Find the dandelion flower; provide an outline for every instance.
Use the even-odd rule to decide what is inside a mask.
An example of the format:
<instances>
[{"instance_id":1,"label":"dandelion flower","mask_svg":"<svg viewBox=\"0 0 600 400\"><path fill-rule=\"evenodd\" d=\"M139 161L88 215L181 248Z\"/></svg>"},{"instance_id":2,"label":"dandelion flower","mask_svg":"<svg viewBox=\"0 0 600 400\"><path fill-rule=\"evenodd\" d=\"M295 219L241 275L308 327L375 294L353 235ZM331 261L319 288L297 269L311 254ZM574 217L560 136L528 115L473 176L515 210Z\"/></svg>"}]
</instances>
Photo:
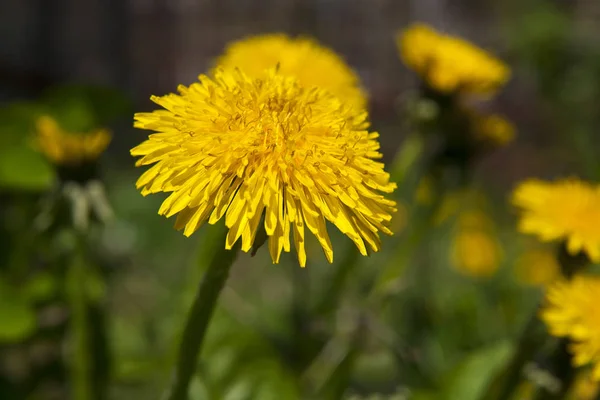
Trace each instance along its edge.
<instances>
[{"instance_id":1,"label":"dandelion flower","mask_svg":"<svg viewBox=\"0 0 600 400\"><path fill-rule=\"evenodd\" d=\"M474 277L487 277L491 276L497 271L501 257L500 249L495 238L487 232L480 230L465 229L458 232L454 240L452 251L452 258L453 264L457 270L466 275Z\"/></svg>"},{"instance_id":2,"label":"dandelion flower","mask_svg":"<svg viewBox=\"0 0 600 400\"><path fill-rule=\"evenodd\" d=\"M558 281L548 288L546 295L546 304L541 312L541 318L546 324L550 332L553 336L569 338L572 342L570 349L573 355L573 365L580 366L590 364L594 366L592 376L595 381L600 381L600 278L592 276L580 275L575 277L570 281Z\"/></svg>"},{"instance_id":3,"label":"dandelion flower","mask_svg":"<svg viewBox=\"0 0 600 400\"><path fill-rule=\"evenodd\" d=\"M64 131L55 120L47 116L43 116L38 119L36 124L37 130L37 135L35 139L35 145L39 151L43 153L46 157L56 164L61 165L79 165L86 162L94 161L104 152L111 140L111 135L107 130L101 129L85 133L72 133Z\"/></svg>"},{"instance_id":4,"label":"dandelion flower","mask_svg":"<svg viewBox=\"0 0 600 400\"><path fill-rule=\"evenodd\" d=\"M397 45L403 62L417 73L432 89L445 94L460 92L471 94L491 95L509 79L510 73L509 67L484 50L462 39L440 33L425 24L417 23L397 35Z\"/></svg>"},{"instance_id":5,"label":"dandelion flower","mask_svg":"<svg viewBox=\"0 0 600 400\"><path fill-rule=\"evenodd\" d=\"M470 229L489 229L493 226L493 222L487 214L481 210L474 209L464 211L459 215L458 222L459 226L463 228Z\"/></svg>"},{"instance_id":6,"label":"dandelion flower","mask_svg":"<svg viewBox=\"0 0 600 400\"><path fill-rule=\"evenodd\" d=\"M367 103L366 93L361 89L359 79L355 72L350 68L340 56L330 49L309 38L292 38L284 34L267 34L252 37L229 44L224 53L216 62L217 66L225 68L239 68L252 78L261 78L266 76L267 70L277 66L282 74L292 76L298 79L300 83L308 87L317 86L330 91L344 101L360 109L365 108Z\"/></svg>"},{"instance_id":7,"label":"dandelion flower","mask_svg":"<svg viewBox=\"0 0 600 400\"><path fill-rule=\"evenodd\" d=\"M470 211L462 213L459 217L457 231L453 239L451 250L451 259L454 266L458 271L468 276L475 277L488 277L493 275L497 270L500 264L502 257L501 247L497 239L493 234L491 220L482 211Z\"/></svg>"},{"instance_id":8,"label":"dandelion flower","mask_svg":"<svg viewBox=\"0 0 600 400\"><path fill-rule=\"evenodd\" d=\"M444 194L439 207L433 219L433 225L440 225L454 217L462 215L464 220L468 215L469 210L474 210L487 207L488 202L484 194L478 190L468 189L462 189Z\"/></svg>"},{"instance_id":9,"label":"dandelion flower","mask_svg":"<svg viewBox=\"0 0 600 400\"><path fill-rule=\"evenodd\" d=\"M214 224L224 217L228 232L225 245L230 250L241 237L241 249L246 252L251 249L262 220L273 262L278 263L282 251L290 252L290 230L293 237L300 265L306 264L305 227L316 236L329 262L333 261L333 250L324 221L329 221L352 240L363 255L367 255L367 246L374 251L380 250L379 231L390 235L389 225L396 202L386 199L382 193L392 193L396 185L391 183L382 163L375 161L381 157L376 133L368 131L367 113L347 106L332 94L317 87L308 88L292 77L283 75L274 68L262 78L254 78L236 69L218 69L212 78L205 76L189 87L179 86L179 93L151 99L166 109L135 115L135 127L159 132L150 135L148 140L131 150L131 155L143 157L137 161L137 166L155 164L136 181L143 195L159 192L171 192L160 208L159 214L169 217L177 214L175 227L189 236L205 222Z\"/></svg>"},{"instance_id":10,"label":"dandelion flower","mask_svg":"<svg viewBox=\"0 0 600 400\"><path fill-rule=\"evenodd\" d=\"M600 262L600 185L595 185L575 179L562 180L555 182L547 182L533 179L521 183L515 190L512 200L513 204L522 210L518 226L519 231L526 234L534 234L542 241L565 240L570 255L575 255L584 251L593 262Z\"/></svg>"},{"instance_id":11,"label":"dandelion flower","mask_svg":"<svg viewBox=\"0 0 600 400\"><path fill-rule=\"evenodd\" d=\"M529 249L518 257L515 266L516 277L523 283L534 286L545 286L553 282L557 279L561 277L561 270L556 256L552 250L539 248L540 249Z\"/></svg>"},{"instance_id":12,"label":"dandelion flower","mask_svg":"<svg viewBox=\"0 0 600 400\"><path fill-rule=\"evenodd\" d=\"M595 379L590 371L585 371L578 374L576 378L572 392L574 396L573 400L595 400L600 392L599 382Z\"/></svg>"},{"instance_id":13,"label":"dandelion flower","mask_svg":"<svg viewBox=\"0 0 600 400\"><path fill-rule=\"evenodd\" d=\"M513 141L516 134L516 130L513 124L502 116L495 114L484 115L482 114L474 114L472 117L473 127L475 136L478 140L488 142L496 146L504 146Z\"/></svg>"}]
</instances>

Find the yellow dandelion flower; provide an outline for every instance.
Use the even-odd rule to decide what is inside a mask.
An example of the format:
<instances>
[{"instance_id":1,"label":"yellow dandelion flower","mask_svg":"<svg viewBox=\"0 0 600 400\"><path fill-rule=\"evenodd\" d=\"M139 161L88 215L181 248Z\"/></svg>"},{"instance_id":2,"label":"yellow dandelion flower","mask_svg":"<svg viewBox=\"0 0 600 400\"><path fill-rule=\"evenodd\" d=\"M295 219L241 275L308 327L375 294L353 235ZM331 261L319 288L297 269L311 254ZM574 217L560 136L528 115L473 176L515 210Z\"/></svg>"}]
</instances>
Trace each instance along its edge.
<instances>
[{"instance_id":1,"label":"yellow dandelion flower","mask_svg":"<svg viewBox=\"0 0 600 400\"><path fill-rule=\"evenodd\" d=\"M440 33L425 24L417 23L397 35L397 45L403 62L421 76L424 81L433 89L446 94L460 92L472 94L491 95L510 78L510 70L508 66L484 50L462 39Z\"/></svg>"},{"instance_id":2,"label":"yellow dandelion flower","mask_svg":"<svg viewBox=\"0 0 600 400\"><path fill-rule=\"evenodd\" d=\"M475 209L463 211L459 216L458 221L459 226L464 229L491 229L493 226L493 222L487 214L481 210Z\"/></svg>"},{"instance_id":3,"label":"yellow dandelion flower","mask_svg":"<svg viewBox=\"0 0 600 400\"><path fill-rule=\"evenodd\" d=\"M95 160L104 152L111 140L111 134L106 129L101 129L86 133L72 133L64 131L55 120L47 116L42 116L36 121L37 134L35 138L34 143L37 149L53 162L59 165L77 165L86 162Z\"/></svg>"},{"instance_id":4,"label":"yellow dandelion flower","mask_svg":"<svg viewBox=\"0 0 600 400\"><path fill-rule=\"evenodd\" d=\"M433 225L440 225L452 218L468 211L479 208L485 208L488 202L484 194L479 191L470 189L464 189L445 193L433 219Z\"/></svg>"},{"instance_id":5,"label":"yellow dandelion flower","mask_svg":"<svg viewBox=\"0 0 600 400\"><path fill-rule=\"evenodd\" d=\"M267 34L252 37L229 44L224 53L216 62L217 67L230 68L239 68L252 78L262 78L266 76L267 70L277 66L282 74L296 77L305 87L317 86L330 91L339 98L360 109L365 108L367 103L366 93L361 89L358 76L345 62L340 56L330 49L309 38L292 38L284 34Z\"/></svg>"},{"instance_id":6,"label":"yellow dandelion flower","mask_svg":"<svg viewBox=\"0 0 600 400\"><path fill-rule=\"evenodd\" d=\"M532 400L535 393L536 386L532 382L528 381L522 381L517 387L515 391L515 395L511 399L520 400Z\"/></svg>"},{"instance_id":7,"label":"yellow dandelion flower","mask_svg":"<svg viewBox=\"0 0 600 400\"><path fill-rule=\"evenodd\" d=\"M473 115L473 127L476 138L482 141L489 142L497 146L503 146L508 144L513 141L516 135L516 128L512 123L503 117L497 114L483 115Z\"/></svg>"},{"instance_id":8,"label":"yellow dandelion flower","mask_svg":"<svg viewBox=\"0 0 600 400\"><path fill-rule=\"evenodd\" d=\"M600 262L600 185L595 185L575 179L562 180L555 182L547 182L533 179L522 183L518 186L513 194L512 203L523 210L517 228L523 233L536 235L541 241L565 240L570 254L574 255L582 251L586 253L593 262Z\"/></svg>"},{"instance_id":9,"label":"yellow dandelion flower","mask_svg":"<svg viewBox=\"0 0 600 400\"><path fill-rule=\"evenodd\" d=\"M571 400L595 400L600 393L600 389L598 380L595 380L591 372L589 371L585 371L578 374L573 387Z\"/></svg>"},{"instance_id":10,"label":"yellow dandelion flower","mask_svg":"<svg viewBox=\"0 0 600 400\"><path fill-rule=\"evenodd\" d=\"M525 284L535 286L545 286L553 282L557 279L561 277L561 270L556 255L550 249L540 248L530 249L519 256L515 264L515 272L518 280Z\"/></svg>"},{"instance_id":11,"label":"yellow dandelion flower","mask_svg":"<svg viewBox=\"0 0 600 400\"><path fill-rule=\"evenodd\" d=\"M466 224L460 222L451 246L451 261L456 270L468 276L475 277L489 277L495 274L499 267L502 257L502 251L499 242L490 229L486 229L487 221L478 218L474 220L475 214L473 214L466 220Z\"/></svg>"},{"instance_id":12,"label":"yellow dandelion flower","mask_svg":"<svg viewBox=\"0 0 600 400\"><path fill-rule=\"evenodd\" d=\"M580 275L575 277L570 281L558 281L549 287L546 294L546 303L540 314L541 319L546 323L549 331L553 336L570 338L573 343L570 348L573 355L573 365L578 366L593 364L592 378L596 381L600 381L600 277Z\"/></svg>"},{"instance_id":13,"label":"yellow dandelion flower","mask_svg":"<svg viewBox=\"0 0 600 400\"><path fill-rule=\"evenodd\" d=\"M188 87L179 85L179 93L158 97L153 95L152 100L166 109L135 115L135 127L159 132L150 135L148 140L131 150L132 155L141 157L136 166L154 164L136 182L143 195L159 192L171 192L160 208L159 213L168 217L178 214L175 227L189 236L207 221L212 225L225 216L225 224L229 229L225 245L229 250L241 236L243 251L250 251L262 220L273 262L278 263L282 251L290 252L290 230L292 231L300 265L306 265L305 226L316 236L329 262L333 261L333 250L324 221L331 222L354 242L363 256L367 254L367 246L374 251L380 250L379 231L391 235L388 227L396 204L380 193L392 193L396 185L391 183L382 163L375 161L381 157L377 133L368 131L367 113L347 106L329 92L316 87L308 88L292 77L286 76L273 69L263 78L252 78L237 69L215 70L214 77L200 76L200 81Z\"/></svg>"}]
</instances>

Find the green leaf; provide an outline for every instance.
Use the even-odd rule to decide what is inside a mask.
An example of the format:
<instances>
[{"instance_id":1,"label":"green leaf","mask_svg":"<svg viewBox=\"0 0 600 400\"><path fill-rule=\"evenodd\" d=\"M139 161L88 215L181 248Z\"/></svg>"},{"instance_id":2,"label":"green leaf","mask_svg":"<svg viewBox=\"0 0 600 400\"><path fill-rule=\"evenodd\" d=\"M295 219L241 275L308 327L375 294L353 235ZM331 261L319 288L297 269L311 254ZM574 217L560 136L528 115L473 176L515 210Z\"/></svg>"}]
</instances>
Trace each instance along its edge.
<instances>
[{"instance_id":1,"label":"green leaf","mask_svg":"<svg viewBox=\"0 0 600 400\"><path fill-rule=\"evenodd\" d=\"M224 394L224 400L244 400L252 398L252 393L254 389L255 382L251 378L247 377L240 377L242 378L233 383L229 386Z\"/></svg>"},{"instance_id":2,"label":"green leaf","mask_svg":"<svg viewBox=\"0 0 600 400\"><path fill-rule=\"evenodd\" d=\"M0 108L0 146L4 147L8 145L21 144L26 143L31 134L34 132L36 118L42 113L39 105L29 102L15 102Z\"/></svg>"},{"instance_id":3,"label":"green leaf","mask_svg":"<svg viewBox=\"0 0 600 400\"><path fill-rule=\"evenodd\" d=\"M432 391L420 390L416 391L412 391L410 396L410 400L437 400L439 399L438 394Z\"/></svg>"},{"instance_id":4,"label":"green leaf","mask_svg":"<svg viewBox=\"0 0 600 400\"><path fill-rule=\"evenodd\" d=\"M33 302L47 299L51 297L56 293L57 287L57 283L55 277L48 273L40 273L33 278L29 281L27 283L23 289L23 294L28 300Z\"/></svg>"},{"instance_id":5,"label":"green leaf","mask_svg":"<svg viewBox=\"0 0 600 400\"><path fill-rule=\"evenodd\" d=\"M189 393L190 400L203 399L214 399L215 397L211 395L211 393L209 389L203 381L199 377L194 377L191 382L190 386Z\"/></svg>"},{"instance_id":6,"label":"green leaf","mask_svg":"<svg viewBox=\"0 0 600 400\"><path fill-rule=\"evenodd\" d=\"M106 297L107 291L106 282L100 274L95 271L91 269L87 269L86 276L86 287L87 295L90 300L94 302L98 302L102 300Z\"/></svg>"},{"instance_id":7,"label":"green leaf","mask_svg":"<svg viewBox=\"0 0 600 400\"><path fill-rule=\"evenodd\" d=\"M443 398L449 400L459 399L464 400L475 400L481 397L490 379L494 376L498 369L504 365L508 360L512 352L512 344L506 341L502 341L494 345L475 351L453 371L445 387Z\"/></svg>"},{"instance_id":8,"label":"green leaf","mask_svg":"<svg viewBox=\"0 0 600 400\"><path fill-rule=\"evenodd\" d=\"M398 367L392 353L381 349L380 351L364 352L357 357L354 366L353 379L360 384L367 387L372 385L374 387L380 384L384 384L393 380L398 373Z\"/></svg>"},{"instance_id":9,"label":"green leaf","mask_svg":"<svg viewBox=\"0 0 600 400\"><path fill-rule=\"evenodd\" d=\"M48 107L52 116L57 119L63 129L73 132L85 132L95 128L109 124L119 117L132 113L132 105L130 99L118 90L100 86L80 85L67 85L53 88L46 92L41 101Z\"/></svg>"},{"instance_id":10,"label":"green leaf","mask_svg":"<svg viewBox=\"0 0 600 400\"><path fill-rule=\"evenodd\" d=\"M417 132L408 136L403 145L396 155L390 167L390 181L398 183L399 185L403 183L410 171L421 156L424 150L425 144L423 136Z\"/></svg>"},{"instance_id":11,"label":"green leaf","mask_svg":"<svg viewBox=\"0 0 600 400\"><path fill-rule=\"evenodd\" d=\"M42 109L34 103L22 102L17 102L4 107L0 108L0 189L36 190L46 190L52 185L55 179L55 172L49 162L31 146L31 140L35 127L35 120L42 113Z\"/></svg>"},{"instance_id":12,"label":"green leaf","mask_svg":"<svg viewBox=\"0 0 600 400\"><path fill-rule=\"evenodd\" d=\"M17 144L0 148L0 188L39 191L45 190L52 186L56 178L55 173L52 167L41 154L30 148L25 144Z\"/></svg>"},{"instance_id":13,"label":"green leaf","mask_svg":"<svg viewBox=\"0 0 600 400\"><path fill-rule=\"evenodd\" d=\"M37 326L36 315L32 307L20 297L7 295L9 293L4 293L0 295L0 342L17 342L26 338L34 332Z\"/></svg>"}]
</instances>

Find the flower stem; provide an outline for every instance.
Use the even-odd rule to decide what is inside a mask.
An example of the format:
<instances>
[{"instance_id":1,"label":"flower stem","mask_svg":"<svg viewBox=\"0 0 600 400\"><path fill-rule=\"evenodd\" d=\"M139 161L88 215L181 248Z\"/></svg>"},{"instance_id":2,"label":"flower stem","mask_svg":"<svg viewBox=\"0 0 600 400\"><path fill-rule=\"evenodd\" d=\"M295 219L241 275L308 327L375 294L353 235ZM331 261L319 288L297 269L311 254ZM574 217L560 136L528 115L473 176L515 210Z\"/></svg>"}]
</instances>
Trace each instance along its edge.
<instances>
[{"instance_id":1,"label":"flower stem","mask_svg":"<svg viewBox=\"0 0 600 400\"><path fill-rule=\"evenodd\" d=\"M193 300L182 335L172 383L165 397L166 400L187 400L190 382L195 372L199 356L211 317L215 309L219 295L224 286L229 274L231 267L235 260L238 253L238 247L228 251L224 247L224 238L216 244L218 250L213 253L208 263L208 267Z\"/></svg>"},{"instance_id":2,"label":"flower stem","mask_svg":"<svg viewBox=\"0 0 600 400\"><path fill-rule=\"evenodd\" d=\"M577 375L572 363L572 357L568 349L570 341L568 338L563 338L550 356L548 361L549 365L547 369L557 381L559 389L554 391L550 390L545 387L539 387L534 397L534 400L559 400L565 398L573 384ZM565 278L570 279L589 265L589 260L585 254L581 253L573 255L569 253L564 242L559 248L558 253L558 259L561 266L561 271Z\"/></svg>"},{"instance_id":3,"label":"flower stem","mask_svg":"<svg viewBox=\"0 0 600 400\"><path fill-rule=\"evenodd\" d=\"M540 387L533 398L535 400L560 400L565 398L572 386L575 380L576 372L571 363L571 356L568 350L569 340L567 339L562 339L557 348L553 353L549 361L549 369L556 378L560 385L557 390L553 391L545 387Z\"/></svg>"},{"instance_id":4,"label":"flower stem","mask_svg":"<svg viewBox=\"0 0 600 400\"><path fill-rule=\"evenodd\" d=\"M542 322L538 318L538 307L530 319L522 334L512 359L505 370L494 379L481 400L508 400L521 382L523 368L535 355L548 338ZM565 392L559 392L565 394L572 383L572 369L566 345L564 340L552 356L551 362L558 367L558 377ZM559 246L557 257L561 266L562 275L571 280L573 275L584 268L589 262L583 253L573 256L569 254L564 243ZM543 397L547 394L536 395L535 399L560 399L563 397Z\"/></svg>"},{"instance_id":5,"label":"flower stem","mask_svg":"<svg viewBox=\"0 0 600 400\"><path fill-rule=\"evenodd\" d=\"M482 400L509 400L521 381L524 366L533 358L539 348L543 343L546 336L543 325L537 317L537 308L536 311L530 319L522 333L518 345L514 351L512 359L503 371L493 380L484 393Z\"/></svg>"},{"instance_id":6,"label":"flower stem","mask_svg":"<svg viewBox=\"0 0 600 400\"><path fill-rule=\"evenodd\" d=\"M67 277L67 290L69 298L71 313L71 322L74 345L73 355L72 370L73 400L87 400L91 399L91 367L89 357L89 346L88 317L87 312L88 306L88 302L86 290L86 274L85 253L83 239L77 232L77 243Z\"/></svg>"},{"instance_id":7,"label":"flower stem","mask_svg":"<svg viewBox=\"0 0 600 400\"><path fill-rule=\"evenodd\" d=\"M340 262L335 265L335 269L313 310L316 315L328 317L332 312L336 310L340 299L340 295L346 283L358 264L359 256L357 249L353 244L350 244Z\"/></svg>"}]
</instances>

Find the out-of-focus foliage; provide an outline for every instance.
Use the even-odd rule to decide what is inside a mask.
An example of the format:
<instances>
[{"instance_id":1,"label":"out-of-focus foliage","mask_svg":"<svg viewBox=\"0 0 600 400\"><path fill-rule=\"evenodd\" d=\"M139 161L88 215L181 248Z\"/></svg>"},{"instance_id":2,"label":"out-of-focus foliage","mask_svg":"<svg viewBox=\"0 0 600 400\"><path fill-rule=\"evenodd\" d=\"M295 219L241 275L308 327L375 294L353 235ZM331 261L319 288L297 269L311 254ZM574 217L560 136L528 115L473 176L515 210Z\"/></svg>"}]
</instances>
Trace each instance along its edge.
<instances>
[{"instance_id":1,"label":"out-of-focus foliage","mask_svg":"<svg viewBox=\"0 0 600 400\"><path fill-rule=\"evenodd\" d=\"M554 242L545 246L518 233L506 182L499 178L530 175L531 171L513 169L535 164L546 175L577 175L596 184L600 173L599 141L600 117L600 49L594 36L580 31L574 15L548 2L511 2L511 14L505 16L498 55L512 68L512 80L503 91L522 90L528 94L526 107L498 109L491 100L422 94L422 88L398 95L402 100L396 122L373 121L383 138L407 134L397 154L384 148L387 171L399 186L395 196L400 208L392 222L395 236L383 238L381 253L359 258L350 240L330 227L336 262L328 265L318 242L307 234L308 266L302 270L292 256L273 266L266 248L259 248L255 256L241 254L221 295L192 384L190 400L321 400L483 400L500 385L519 345L519 337L534 314L546 287L561 276L560 257ZM31 140L37 117L48 113L70 131L83 132L131 119L132 111L128 97L117 90L79 85L54 87L35 100L6 103L0 109L0 398L9 400L67 398L80 360L76 357L73 310L80 300L85 303L83 323L89 341L83 359L91 366L93 400L158 399L170 382L179 334L209 255L223 226L210 226L187 238L172 229L173 221L156 214L164 195L142 197L135 187L134 161L122 166L110 158L102 160L102 179L115 219L89 222L82 237L71 223L72 203L62 204L52 216L53 224L42 224L46 202L54 200L62 173L33 148ZM547 377L544 369L557 341L540 339L538 356L528 361L541 363L517 373L523 400ZM495 143L486 142L472 129L480 117L499 114L512 124L499 126ZM84 254L84 277L74 285L68 273L77 250ZM463 231L484 233L487 240L463 240L457 249L457 237ZM474 211L481 212L483 224L464 223ZM523 148L534 161L528 164L518 157ZM389 48L393 48L393 35L390 31ZM132 133L115 131L115 137ZM544 324L535 327L545 335ZM587 392L598 388L590 383Z\"/></svg>"},{"instance_id":2,"label":"out-of-focus foliage","mask_svg":"<svg viewBox=\"0 0 600 400\"><path fill-rule=\"evenodd\" d=\"M0 111L0 187L11 189L42 190L50 187L55 178L55 173L50 164L46 162L42 155L34 151L31 145L31 136L34 129L34 121L39 112L37 105L29 103L20 103L3 107Z\"/></svg>"},{"instance_id":3,"label":"out-of-focus foliage","mask_svg":"<svg viewBox=\"0 0 600 400\"><path fill-rule=\"evenodd\" d=\"M117 90L101 87L78 85L66 85L50 89L36 101L14 103L0 107L0 188L9 189L38 191L48 189L54 182L56 178L54 170L48 161L34 149L33 140L37 118L43 115L49 115L55 118L63 128L75 132L83 132L99 127L103 127L131 111L130 101Z\"/></svg>"}]
</instances>

